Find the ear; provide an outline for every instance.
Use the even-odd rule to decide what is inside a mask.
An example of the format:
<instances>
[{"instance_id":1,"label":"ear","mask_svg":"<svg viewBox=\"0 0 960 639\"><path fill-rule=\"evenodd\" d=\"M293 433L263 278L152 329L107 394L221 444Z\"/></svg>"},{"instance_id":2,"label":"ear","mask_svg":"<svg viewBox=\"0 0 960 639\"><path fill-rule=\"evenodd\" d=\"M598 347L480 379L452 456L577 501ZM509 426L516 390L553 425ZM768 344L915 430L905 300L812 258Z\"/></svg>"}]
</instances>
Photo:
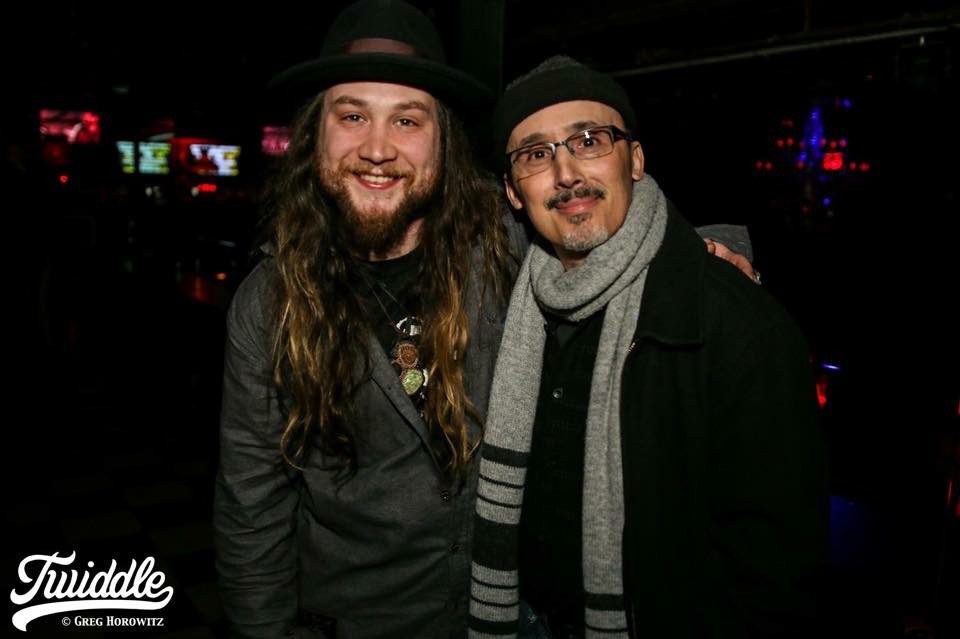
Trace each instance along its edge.
<instances>
[{"instance_id":1,"label":"ear","mask_svg":"<svg viewBox=\"0 0 960 639\"><path fill-rule=\"evenodd\" d=\"M517 192L513 186L509 174L504 173L503 178L507 197L511 205L514 209L519 210L523 208L523 204Z\"/></svg>"},{"instance_id":2,"label":"ear","mask_svg":"<svg viewBox=\"0 0 960 639\"><path fill-rule=\"evenodd\" d=\"M644 157L640 142L633 141L631 144L631 176L634 181L638 181L643 177L644 171Z\"/></svg>"}]
</instances>

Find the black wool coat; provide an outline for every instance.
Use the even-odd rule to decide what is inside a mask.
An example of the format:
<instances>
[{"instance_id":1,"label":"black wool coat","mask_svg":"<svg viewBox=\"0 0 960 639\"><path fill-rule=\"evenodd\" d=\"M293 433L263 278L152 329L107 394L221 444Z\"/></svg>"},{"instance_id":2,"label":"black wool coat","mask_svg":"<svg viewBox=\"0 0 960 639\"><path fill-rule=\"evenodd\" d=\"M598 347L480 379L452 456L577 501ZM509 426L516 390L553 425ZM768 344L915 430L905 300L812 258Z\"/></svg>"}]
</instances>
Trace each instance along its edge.
<instances>
[{"instance_id":1,"label":"black wool coat","mask_svg":"<svg viewBox=\"0 0 960 639\"><path fill-rule=\"evenodd\" d=\"M807 349L799 330L778 303L729 264L706 253L702 239L671 208L664 243L650 266L633 345L622 372L621 428L625 501L624 578L631 637L771 637L816 636L818 594L828 539L828 493L823 440L817 424L817 405Z\"/></svg>"}]
</instances>

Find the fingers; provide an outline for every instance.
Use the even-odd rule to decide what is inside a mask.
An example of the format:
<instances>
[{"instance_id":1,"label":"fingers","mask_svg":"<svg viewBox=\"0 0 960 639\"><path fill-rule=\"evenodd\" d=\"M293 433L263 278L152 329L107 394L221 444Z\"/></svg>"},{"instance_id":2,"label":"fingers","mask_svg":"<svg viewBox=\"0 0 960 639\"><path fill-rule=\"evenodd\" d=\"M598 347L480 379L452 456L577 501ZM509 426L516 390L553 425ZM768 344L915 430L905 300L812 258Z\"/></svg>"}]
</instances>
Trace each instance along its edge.
<instances>
[{"instance_id":1,"label":"fingers","mask_svg":"<svg viewBox=\"0 0 960 639\"><path fill-rule=\"evenodd\" d=\"M751 263L744 255L734 252L721 243L710 240L705 240L708 252L716 256L729 262L735 266L749 278L756 283L760 283L759 273L755 271Z\"/></svg>"}]
</instances>

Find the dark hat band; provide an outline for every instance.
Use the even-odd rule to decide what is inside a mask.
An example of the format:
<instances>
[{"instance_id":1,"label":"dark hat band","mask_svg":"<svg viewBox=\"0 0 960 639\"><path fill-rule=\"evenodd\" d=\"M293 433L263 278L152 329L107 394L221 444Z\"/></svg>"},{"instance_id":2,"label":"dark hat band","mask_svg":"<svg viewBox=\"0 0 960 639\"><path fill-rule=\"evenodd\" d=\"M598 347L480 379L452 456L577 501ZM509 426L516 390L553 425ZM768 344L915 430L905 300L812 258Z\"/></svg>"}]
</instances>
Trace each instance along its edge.
<instances>
[{"instance_id":1,"label":"dark hat band","mask_svg":"<svg viewBox=\"0 0 960 639\"><path fill-rule=\"evenodd\" d=\"M419 55L416 49L410 44L397 40L389 38L359 38L346 44L341 52L347 54L372 53L384 53L396 55L408 55L418 57L425 57Z\"/></svg>"},{"instance_id":2,"label":"dark hat band","mask_svg":"<svg viewBox=\"0 0 960 639\"><path fill-rule=\"evenodd\" d=\"M491 96L489 90L480 82L468 74L446 63L439 34L434 26L422 12L403 0L361 0L346 7L336 18L330 28L318 58L306 61L289 68L272 79L268 87L275 97L294 104L301 104L320 91L341 82L383 82L407 85L422 89L463 112L488 106Z\"/></svg>"}]
</instances>

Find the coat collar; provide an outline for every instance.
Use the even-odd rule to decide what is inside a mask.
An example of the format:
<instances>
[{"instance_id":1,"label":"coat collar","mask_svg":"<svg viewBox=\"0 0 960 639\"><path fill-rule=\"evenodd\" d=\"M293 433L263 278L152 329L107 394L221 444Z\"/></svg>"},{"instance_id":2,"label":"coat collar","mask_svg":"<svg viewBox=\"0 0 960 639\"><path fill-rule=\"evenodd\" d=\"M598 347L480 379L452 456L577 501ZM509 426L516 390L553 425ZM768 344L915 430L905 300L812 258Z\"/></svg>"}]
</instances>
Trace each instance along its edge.
<instances>
[{"instance_id":1,"label":"coat collar","mask_svg":"<svg viewBox=\"0 0 960 639\"><path fill-rule=\"evenodd\" d=\"M634 338L636 342L648 338L665 344L678 345L696 345L703 341L702 316L702 295L704 268L707 254L702 240L693 229L679 214L672 203L668 203L668 220L664 238L659 251L652 261L645 285L641 307Z\"/></svg>"}]
</instances>

